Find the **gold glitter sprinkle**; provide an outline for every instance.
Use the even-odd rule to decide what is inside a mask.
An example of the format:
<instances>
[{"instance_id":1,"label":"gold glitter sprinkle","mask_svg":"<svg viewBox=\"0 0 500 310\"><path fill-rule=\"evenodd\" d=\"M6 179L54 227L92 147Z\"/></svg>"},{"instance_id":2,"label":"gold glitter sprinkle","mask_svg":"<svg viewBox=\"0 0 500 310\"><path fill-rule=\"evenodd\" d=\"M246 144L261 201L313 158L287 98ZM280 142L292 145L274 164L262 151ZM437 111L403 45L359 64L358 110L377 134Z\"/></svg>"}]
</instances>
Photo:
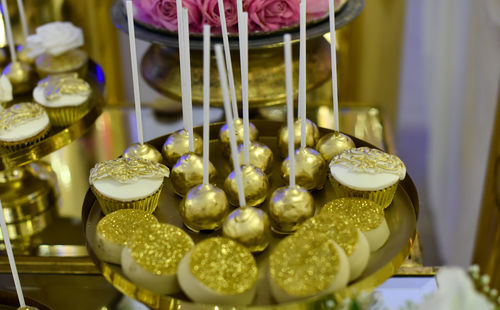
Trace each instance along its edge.
<instances>
[{"instance_id":1,"label":"gold glitter sprinkle","mask_svg":"<svg viewBox=\"0 0 500 310\"><path fill-rule=\"evenodd\" d=\"M104 238L116 244L122 245L126 245L128 240L133 236L136 230L142 227L159 223L154 216L147 212L142 210L126 209L122 209L107 215L98 222L97 229L97 233L101 235Z\"/></svg>"},{"instance_id":2,"label":"gold glitter sprinkle","mask_svg":"<svg viewBox=\"0 0 500 310\"><path fill-rule=\"evenodd\" d=\"M362 231L368 231L377 228L382 222L384 218L384 211L379 205L369 200L361 198L341 198L330 201L323 206L320 214L328 214L340 217L344 219L356 228L360 229Z\"/></svg>"},{"instance_id":3,"label":"gold glitter sprinkle","mask_svg":"<svg viewBox=\"0 0 500 310\"><path fill-rule=\"evenodd\" d=\"M136 263L146 270L156 275L171 275L176 274L177 270L178 264L185 254L190 251L194 245L193 241L188 234L178 227L168 224L155 224L146 227L144 226L137 230L130 242L129 249L130 247L132 257Z\"/></svg>"},{"instance_id":4,"label":"gold glitter sprinkle","mask_svg":"<svg viewBox=\"0 0 500 310\"><path fill-rule=\"evenodd\" d=\"M371 173L369 174L385 173L397 175L402 179L406 176L406 169L404 164L397 156L385 153L379 150L366 147L360 147L358 148L350 149L335 156L330 163L330 167L335 165L339 165L350 169L350 171L360 173Z\"/></svg>"},{"instance_id":5,"label":"gold glitter sprinkle","mask_svg":"<svg viewBox=\"0 0 500 310\"><path fill-rule=\"evenodd\" d=\"M289 295L298 296L309 296L320 292L327 288L335 279L339 270L340 260L337 252L332 241L324 234L317 234L316 232L308 230L303 230L282 240L275 248L270 257L270 274L272 281Z\"/></svg>"},{"instance_id":6,"label":"gold glitter sprinkle","mask_svg":"<svg viewBox=\"0 0 500 310\"><path fill-rule=\"evenodd\" d=\"M216 237L205 240L196 245L191 254L190 267L191 273L199 280L208 287L215 291L220 293L234 295L242 293L246 291L252 287L256 281L258 276L258 270L255 260L247 248L227 238Z\"/></svg>"},{"instance_id":7,"label":"gold glitter sprinkle","mask_svg":"<svg viewBox=\"0 0 500 310\"><path fill-rule=\"evenodd\" d=\"M140 158L133 157L135 158L121 158L104 162L97 163L95 167L90 170L89 183L92 184L96 181L110 177L121 184L137 182L141 177L161 177L159 176L168 177L169 175L169 169L162 164L156 163Z\"/></svg>"},{"instance_id":8,"label":"gold glitter sprinkle","mask_svg":"<svg viewBox=\"0 0 500 310\"><path fill-rule=\"evenodd\" d=\"M37 104L33 103L19 103L21 104L16 104L4 110L0 115L0 129L4 130L8 130L14 127L22 125L34 120L42 118L46 113L43 107Z\"/></svg>"},{"instance_id":9,"label":"gold glitter sprinkle","mask_svg":"<svg viewBox=\"0 0 500 310\"><path fill-rule=\"evenodd\" d=\"M79 78L77 73L72 73L68 74L51 75L39 81L38 86L44 88L43 92L47 100L53 100L65 95L79 94L80 95L89 96L91 92L91 88L89 84L84 80Z\"/></svg>"},{"instance_id":10,"label":"gold glitter sprinkle","mask_svg":"<svg viewBox=\"0 0 500 310\"><path fill-rule=\"evenodd\" d=\"M325 234L332 240L336 242L346 253L348 257L353 253L358 241L358 236L357 229L354 227L344 218L336 216L331 216L331 213L326 213L319 214L309 219L301 225L299 231L304 229L311 230L318 233Z\"/></svg>"}]
</instances>

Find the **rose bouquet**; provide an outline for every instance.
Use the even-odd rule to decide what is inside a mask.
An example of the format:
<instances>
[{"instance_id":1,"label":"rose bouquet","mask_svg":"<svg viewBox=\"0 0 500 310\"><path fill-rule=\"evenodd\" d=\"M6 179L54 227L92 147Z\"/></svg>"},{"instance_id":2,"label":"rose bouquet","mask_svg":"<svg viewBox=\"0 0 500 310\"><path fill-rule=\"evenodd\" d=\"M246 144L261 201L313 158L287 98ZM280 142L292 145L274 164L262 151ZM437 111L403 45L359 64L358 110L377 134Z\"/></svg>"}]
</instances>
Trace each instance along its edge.
<instances>
[{"instance_id":1,"label":"rose bouquet","mask_svg":"<svg viewBox=\"0 0 500 310\"><path fill-rule=\"evenodd\" d=\"M300 0L243 0L243 8L248 14L248 24L250 33L275 31L287 27L298 25L299 21L299 8ZM171 31L177 31L176 0L133 0L136 11L135 18L143 22ZM195 33L201 33L204 24L210 25L213 33L221 33L218 0L183 0L183 6L189 9L189 22L190 32ZM328 0L307 0L307 17L309 21L324 18L328 13ZM237 9L236 0L224 0L225 15L228 31L231 33L237 33ZM336 8L345 1L339 0L333 0Z\"/></svg>"}]
</instances>

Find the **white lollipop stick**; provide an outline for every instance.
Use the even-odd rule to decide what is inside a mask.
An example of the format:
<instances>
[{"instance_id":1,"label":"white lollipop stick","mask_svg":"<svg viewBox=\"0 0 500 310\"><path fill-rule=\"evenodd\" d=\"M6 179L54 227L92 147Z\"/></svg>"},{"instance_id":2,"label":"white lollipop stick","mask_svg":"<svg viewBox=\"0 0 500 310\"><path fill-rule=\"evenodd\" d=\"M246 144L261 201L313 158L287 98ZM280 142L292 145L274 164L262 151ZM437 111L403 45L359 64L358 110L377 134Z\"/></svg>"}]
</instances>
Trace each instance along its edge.
<instances>
[{"instance_id":1,"label":"white lollipop stick","mask_svg":"<svg viewBox=\"0 0 500 310\"><path fill-rule=\"evenodd\" d=\"M335 18L334 5L334 1L329 1L329 6L330 40L331 52L332 86L333 105L334 117L334 130L338 132L339 130L339 121L338 100L338 95L337 74L336 51L335 45L336 47L335 40Z\"/></svg>"},{"instance_id":2,"label":"white lollipop stick","mask_svg":"<svg viewBox=\"0 0 500 310\"><path fill-rule=\"evenodd\" d=\"M184 65L183 65L185 53L184 48L182 20L183 19L182 15L182 0L176 0L177 24L179 52L180 73L181 83L181 89L182 99L181 97L182 107L183 125L185 130L188 130L188 120L186 102L187 93L186 86Z\"/></svg>"},{"instance_id":3,"label":"white lollipop stick","mask_svg":"<svg viewBox=\"0 0 500 310\"><path fill-rule=\"evenodd\" d=\"M209 126L210 120L209 116L210 108L210 25L204 25L203 28L203 185L209 185L209 145L210 141L209 132Z\"/></svg>"},{"instance_id":4,"label":"white lollipop stick","mask_svg":"<svg viewBox=\"0 0 500 310\"><path fill-rule=\"evenodd\" d=\"M187 8L183 8L183 15L182 20L184 32L183 36L183 40L185 48L184 52L185 54L184 62L185 66L186 86L187 93L186 94L187 119L188 129L188 135L189 151L194 152L193 122L192 113L192 105L191 82L190 54L189 33L189 17Z\"/></svg>"},{"instance_id":5,"label":"white lollipop stick","mask_svg":"<svg viewBox=\"0 0 500 310\"><path fill-rule=\"evenodd\" d=\"M141 111L141 106L138 76L137 58L136 53L135 34L133 13L132 2L131 0L127 0L126 5L127 15L129 34L129 42L131 58L132 76L133 81L134 97L135 106L136 122L139 143L144 145Z\"/></svg>"},{"instance_id":6,"label":"white lollipop stick","mask_svg":"<svg viewBox=\"0 0 500 310\"><path fill-rule=\"evenodd\" d=\"M299 59L299 82L298 111L298 115L301 120L301 139L300 148L303 149L306 147L306 81L306 0L301 0L300 5L300 43L299 50L300 48Z\"/></svg>"},{"instance_id":7,"label":"white lollipop stick","mask_svg":"<svg viewBox=\"0 0 500 310\"><path fill-rule=\"evenodd\" d=\"M243 127L244 139L243 143L244 161L244 165L250 165L249 154L249 147L250 143L249 132L249 114L248 91L248 23L248 15L245 11L241 13L241 18L239 21L239 36L240 52L241 74L242 97L243 117Z\"/></svg>"},{"instance_id":8,"label":"white lollipop stick","mask_svg":"<svg viewBox=\"0 0 500 310\"><path fill-rule=\"evenodd\" d=\"M294 141L294 126L293 111L294 107L293 92L292 60L291 42L291 38L290 34L284 34L284 49L285 67L286 87L287 117L288 139L288 144L289 172L289 183L291 187L295 187L295 170Z\"/></svg>"},{"instance_id":9,"label":"white lollipop stick","mask_svg":"<svg viewBox=\"0 0 500 310\"><path fill-rule=\"evenodd\" d=\"M25 41L26 39L29 34L28 26L27 25L27 21L25 16L25 12L23 2L22 0L17 0L19 15L20 13L20 18L23 32Z\"/></svg>"},{"instance_id":10,"label":"white lollipop stick","mask_svg":"<svg viewBox=\"0 0 500 310\"><path fill-rule=\"evenodd\" d=\"M0 200L0 224L6 250L14 281L16 290L18 296L20 307L24 307L26 306L23 294L15 261L14 255L12 249L5 219L2 204Z\"/></svg>"},{"instance_id":11,"label":"white lollipop stick","mask_svg":"<svg viewBox=\"0 0 500 310\"><path fill-rule=\"evenodd\" d=\"M220 19L224 49L225 58L227 70L229 81L229 85L231 100L233 116L234 120L238 119L238 109L237 104L235 87L233 71L229 45L227 28L223 0L218 0L218 3Z\"/></svg>"},{"instance_id":12,"label":"white lollipop stick","mask_svg":"<svg viewBox=\"0 0 500 310\"><path fill-rule=\"evenodd\" d=\"M222 94L223 98L226 120L229 132L229 137L231 150L231 154L233 161L234 169L238 192L239 203L241 207L247 206L246 205L244 190L241 173L239 160L237 151L236 138L235 134L234 125L231 113L231 109L229 95L227 84L227 78L224 66L224 62L222 52L222 46L219 44L215 45L215 49L217 64L220 77Z\"/></svg>"},{"instance_id":13,"label":"white lollipop stick","mask_svg":"<svg viewBox=\"0 0 500 310\"><path fill-rule=\"evenodd\" d=\"M10 52L11 62L16 62L17 60L17 56L15 48L15 44L13 38L11 25L10 18L7 5L7 1L6 0L2 0L2 4L4 15L5 25L8 43Z\"/></svg>"}]
</instances>

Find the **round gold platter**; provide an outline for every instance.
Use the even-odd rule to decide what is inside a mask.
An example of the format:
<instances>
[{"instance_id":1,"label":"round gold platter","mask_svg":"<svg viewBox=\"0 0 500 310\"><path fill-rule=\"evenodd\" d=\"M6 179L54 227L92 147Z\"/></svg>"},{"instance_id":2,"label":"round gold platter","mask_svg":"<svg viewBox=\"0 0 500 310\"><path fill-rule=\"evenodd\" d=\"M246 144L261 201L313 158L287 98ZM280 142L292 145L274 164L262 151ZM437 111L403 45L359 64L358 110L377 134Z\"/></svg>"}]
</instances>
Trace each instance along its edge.
<instances>
[{"instance_id":1,"label":"round gold platter","mask_svg":"<svg viewBox=\"0 0 500 310\"><path fill-rule=\"evenodd\" d=\"M237 307L241 309L317 309L332 308L337 302L362 290L372 290L393 275L406 258L413 243L418 213L418 199L416 188L408 174L399 185L393 203L385 211L385 216L391 232L389 239L381 249L371 254L367 268L359 279L350 283L348 287L336 293L302 300L287 304L278 304L271 298L267 277L266 263L273 248L284 236L278 235L273 235L269 248L255 257L259 266L259 275L257 295L252 305L247 307ZM121 292L153 309L205 309L216 310L237 308L230 306L204 305L193 303L182 293L171 296L159 295L148 290L137 286L123 275L120 266L100 261L95 255L93 250L96 234L96 225L103 215L93 193L89 189L83 204L82 212L88 252L96 265L108 282ZM269 176L270 184L270 193L284 184L280 176L280 167L282 159L278 156L276 134L283 123L279 122L255 120L251 122L259 129L260 135L259 141L269 146L275 155L273 169ZM174 194L170 181L166 179L164 189L161 195L158 207L154 214L160 221L184 227L177 208L181 199ZM222 188L224 179L230 171L229 161L221 153L221 147L218 140L212 139L210 145L210 159L217 169L216 185ZM325 203L335 198L330 184L327 180L324 189L313 193L317 210ZM220 235L221 231L203 234L197 234L185 229L196 242L208 237ZM163 136L149 142L159 150L168 136ZM212 138L218 137L218 132L222 124L213 124L210 128L210 134ZM356 146L373 146L361 140L353 138ZM327 133L331 130L320 129L321 136ZM267 200L260 207L267 211ZM203 129L199 127L194 130L201 135Z\"/></svg>"},{"instance_id":2,"label":"round gold platter","mask_svg":"<svg viewBox=\"0 0 500 310\"><path fill-rule=\"evenodd\" d=\"M100 66L93 61L89 61L87 75L85 79L92 87L93 91L91 97L91 109L83 118L67 127L55 127L50 130L48 137L33 145L14 151L9 151L5 149L0 149L0 171L20 166L42 158L47 155L65 146L84 135L92 126L97 118L102 112L105 101L103 99L105 88L105 83L104 74ZM22 97L16 98L15 102L32 101L31 93Z\"/></svg>"}]
</instances>

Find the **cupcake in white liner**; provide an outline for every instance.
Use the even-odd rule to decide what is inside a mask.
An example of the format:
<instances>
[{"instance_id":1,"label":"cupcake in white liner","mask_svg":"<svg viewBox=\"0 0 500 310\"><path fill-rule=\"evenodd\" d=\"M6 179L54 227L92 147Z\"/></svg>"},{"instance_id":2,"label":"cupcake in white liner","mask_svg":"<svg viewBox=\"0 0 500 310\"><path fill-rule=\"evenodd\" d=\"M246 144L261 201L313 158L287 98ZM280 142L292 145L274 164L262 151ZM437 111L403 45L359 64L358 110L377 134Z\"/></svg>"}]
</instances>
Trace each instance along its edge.
<instances>
[{"instance_id":1,"label":"cupcake in white liner","mask_svg":"<svg viewBox=\"0 0 500 310\"><path fill-rule=\"evenodd\" d=\"M116 264L121 264L121 256L123 248L126 246L128 241L134 236L136 231L146 226L150 226L158 223L157 219L151 214L145 211L130 209L121 209L107 215L98 222L96 230L96 240L95 251L97 256L104 261Z\"/></svg>"},{"instance_id":2,"label":"cupcake in white liner","mask_svg":"<svg viewBox=\"0 0 500 310\"><path fill-rule=\"evenodd\" d=\"M370 256L370 247L366 238L361 231L353 226L347 221L341 217L332 216L324 212L309 219L301 225L299 232L303 230L309 230L319 234L325 234L342 248L346 254L349 261L350 269L350 274L349 281L354 280L360 276L366 267Z\"/></svg>"},{"instance_id":3,"label":"cupcake in white liner","mask_svg":"<svg viewBox=\"0 0 500 310\"><path fill-rule=\"evenodd\" d=\"M248 249L242 245L230 239L222 237L217 237L204 240L196 245L180 262L178 272L180 285L184 293L195 302L206 304L215 304L239 306L244 306L249 304L253 301L256 291L256 283L258 276L258 269L254 258Z\"/></svg>"},{"instance_id":4,"label":"cupcake in white liner","mask_svg":"<svg viewBox=\"0 0 500 310\"><path fill-rule=\"evenodd\" d=\"M50 129L50 125L49 118L43 107L34 103L18 103L0 112L0 146L10 150L16 150L33 144L43 139L48 133Z\"/></svg>"},{"instance_id":5,"label":"cupcake in white liner","mask_svg":"<svg viewBox=\"0 0 500 310\"><path fill-rule=\"evenodd\" d=\"M46 78L41 80L33 91L33 97L35 101L45 107L51 121L54 126L64 126L69 125L77 121L86 115L90 109L90 98L92 90L89 84L85 80L78 78L77 73L68 73L70 74L51 75Z\"/></svg>"},{"instance_id":6,"label":"cupcake in white liner","mask_svg":"<svg viewBox=\"0 0 500 310\"><path fill-rule=\"evenodd\" d=\"M193 241L187 233L178 227L168 224L153 224L155 225L144 226L137 230L124 249L123 248L121 259L123 272L128 278L138 285L159 294L173 294L180 291L179 282L177 276L178 265L181 260L191 249L194 245Z\"/></svg>"},{"instance_id":7,"label":"cupcake in white liner","mask_svg":"<svg viewBox=\"0 0 500 310\"><path fill-rule=\"evenodd\" d=\"M164 165L139 158L120 158L118 159L97 163L90 171L89 181L91 188L97 199L103 212L107 214L120 209L139 209L152 213L156 209L162 188L163 184L164 178L169 176L169 169Z\"/></svg>"},{"instance_id":8,"label":"cupcake in white liner","mask_svg":"<svg viewBox=\"0 0 500 310\"><path fill-rule=\"evenodd\" d=\"M377 204L370 200L359 198L341 198L330 201L322 207L320 214L328 216L332 218L339 217L341 218L350 225L360 230L366 238L370 247L371 252L377 251L379 249L385 244L389 237L390 233L389 227L386 221L383 209Z\"/></svg>"},{"instance_id":9,"label":"cupcake in white liner","mask_svg":"<svg viewBox=\"0 0 500 310\"><path fill-rule=\"evenodd\" d=\"M327 294L346 287L349 279L349 274L350 270L348 258L342 248L335 242L325 234L319 234L310 230L303 230L282 240L274 249L269 259L269 277L271 292L276 301L280 303L284 303L315 296Z\"/></svg>"},{"instance_id":10,"label":"cupcake in white liner","mask_svg":"<svg viewBox=\"0 0 500 310\"><path fill-rule=\"evenodd\" d=\"M406 168L404 164L397 156L386 153L377 149L373 149L366 147L360 147L351 149L341 153L334 157L330 163L330 178L335 194L339 197L360 197L372 200L384 208L388 207L391 203L394 197L399 181L404 179L406 175Z\"/></svg>"}]
</instances>

